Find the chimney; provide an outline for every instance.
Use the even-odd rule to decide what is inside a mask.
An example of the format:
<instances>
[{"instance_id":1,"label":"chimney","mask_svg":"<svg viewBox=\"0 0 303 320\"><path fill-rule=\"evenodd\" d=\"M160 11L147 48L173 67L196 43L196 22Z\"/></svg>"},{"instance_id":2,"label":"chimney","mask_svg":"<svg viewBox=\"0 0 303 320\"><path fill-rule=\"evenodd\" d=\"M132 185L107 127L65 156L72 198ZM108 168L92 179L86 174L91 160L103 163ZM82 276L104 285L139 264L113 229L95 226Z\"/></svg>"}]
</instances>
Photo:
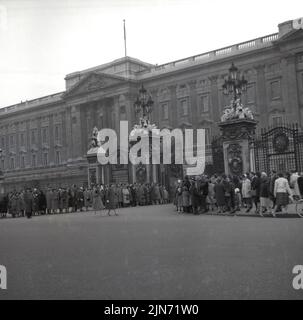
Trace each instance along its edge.
<instances>
[{"instance_id":1,"label":"chimney","mask_svg":"<svg viewBox=\"0 0 303 320\"><path fill-rule=\"evenodd\" d=\"M293 20L290 20L279 24L278 26L279 30L279 38L280 38L286 34L293 30Z\"/></svg>"}]
</instances>

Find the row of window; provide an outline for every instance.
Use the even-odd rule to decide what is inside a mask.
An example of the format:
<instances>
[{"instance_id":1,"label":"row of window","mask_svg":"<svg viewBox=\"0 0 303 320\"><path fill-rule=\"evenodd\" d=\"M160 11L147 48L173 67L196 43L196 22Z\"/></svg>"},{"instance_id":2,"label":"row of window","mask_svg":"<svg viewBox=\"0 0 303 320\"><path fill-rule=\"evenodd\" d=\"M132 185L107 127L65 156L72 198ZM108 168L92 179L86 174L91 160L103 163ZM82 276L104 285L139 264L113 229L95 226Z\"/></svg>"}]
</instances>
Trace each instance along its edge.
<instances>
[{"instance_id":1,"label":"row of window","mask_svg":"<svg viewBox=\"0 0 303 320\"><path fill-rule=\"evenodd\" d=\"M44 166L48 166L49 164L49 154L45 151L42 155L42 165ZM30 159L31 163L30 164L33 169L37 166L37 156L36 154L32 154ZM9 160L8 167L11 171L12 170L16 168L15 157L11 157ZM57 165L61 164L61 155L60 151L57 150L55 153L55 164ZM27 157L23 155L20 158L20 168L25 168L27 165ZM5 164L5 160L1 158L1 170L5 170L6 169Z\"/></svg>"},{"instance_id":2,"label":"row of window","mask_svg":"<svg viewBox=\"0 0 303 320\"><path fill-rule=\"evenodd\" d=\"M202 114L203 113L209 112L209 95L203 95L199 96L199 110ZM179 100L179 115L182 116L188 116L189 114L189 105L188 98L184 98ZM164 121L165 120L169 119L169 109L168 102L164 102L166 103L161 103L161 117Z\"/></svg>"},{"instance_id":3,"label":"row of window","mask_svg":"<svg viewBox=\"0 0 303 320\"><path fill-rule=\"evenodd\" d=\"M36 128L30 130L30 141L31 145L34 145L38 143L38 129ZM41 129L41 137L42 143L49 143L49 129L48 127L44 127L42 128ZM54 133L54 137L55 143L60 143L61 139L61 133L60 126L55 126ZM26 132L22 132L20 133L19 134L19 146L22 146L21 147L26 145ZM13 134L9 136L9 145L11 148L16 146L16 136L17 135ZM4 149L6 144L5 142L5 138L3 135L1 138L1 148Z\"/></svg>"},{"instance_id":4,"label":"row of window","mask_svg":"<svg viewBox=\"0 0 303 320\"><path fill-rule=\"evenodd\" d=\"M270 82L270 92L269 92L271 100L276 100L281 98L281 93L280 80L275 80ZM209 94L204 94L199 96L198 105L200 113L204 113L209 112ZM244 97L244 102L250 104L255 103L256 91L255 84L248 85L247 91ZM182 116L188 116L189 112L189 107L188 98L179 99L179 114ZM169 118L169 114L168 103L161 103L161 115L162 119L166 120ZM230 102L230 97L224 96L223 99L224 103L227 104Z\"/></svg>"}]
</instances>

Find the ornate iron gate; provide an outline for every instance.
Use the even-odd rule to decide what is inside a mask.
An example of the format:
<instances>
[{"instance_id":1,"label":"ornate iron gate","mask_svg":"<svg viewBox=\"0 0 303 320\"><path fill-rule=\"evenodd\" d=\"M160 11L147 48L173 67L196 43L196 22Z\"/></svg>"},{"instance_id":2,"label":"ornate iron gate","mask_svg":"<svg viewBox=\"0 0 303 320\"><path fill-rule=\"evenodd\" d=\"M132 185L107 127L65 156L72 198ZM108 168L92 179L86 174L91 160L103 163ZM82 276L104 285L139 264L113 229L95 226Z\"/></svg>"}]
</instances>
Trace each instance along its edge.
<instances>
[{"instance_id":1,"label":"ornate iron gate","mask_svg":"<svg viewBox=\"0 0 303 320\"><path fill-rule=\"evenodd\" d=\"M272 170L279 172L287 172L292 170L303 171L303 133L299 131L298 124L288 125L284 124L278 127L273 127L266 130L264 128L261 132L261 135L254 140L254 149L255 165L256 171L260 172L264 171L268 173Z\"/></svg>"}]
</instances>

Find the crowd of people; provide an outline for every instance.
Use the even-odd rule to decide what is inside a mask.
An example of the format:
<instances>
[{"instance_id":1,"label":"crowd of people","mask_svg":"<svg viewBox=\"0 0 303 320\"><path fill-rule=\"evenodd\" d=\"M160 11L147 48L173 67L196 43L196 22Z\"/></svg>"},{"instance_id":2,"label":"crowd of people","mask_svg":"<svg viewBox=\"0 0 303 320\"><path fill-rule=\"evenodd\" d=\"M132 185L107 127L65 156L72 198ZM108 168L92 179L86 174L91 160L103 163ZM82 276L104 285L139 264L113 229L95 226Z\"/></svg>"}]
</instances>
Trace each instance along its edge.
<instances>
[{"instance_id":1,"label":"crowd of people","mask_svg":"<svg viewBox=\"0 0 303 320\"><path fill-rule=\"evenodd\" d=\"M303 198L303 173L299 174L294 171L290 173L278 173L273 170L269 176L264 172L260 173L249 172L241 176L233 176L224 174L208 176L204 175L192 177L187 176L182 180L178 180L173 199L177 212L198 214L210 211L233 214L243 209L248 213L252 210L256 213L262 215L266 212L274 214L279 211L285 212L290 201L298 200ZM76 185L66 188L61 187L57 188L49 187L44 190L36 188L25 188L21 190L14 190L5 195L0 195L0 217L4 218L10 215L14 218L24 216L30 218L34 215L57 214L92 210L96 211L106 210L109 216L112 210L117 216L116 208L142 206L156 204L165 204L170 202L169 193L165 186L155 183L136 183L132 184L112 184L108 185L98 184L87 187L80 187Z\"/></svg>"},{"instance_id":2,"label":"crowd of people","mask_svg":"<svg viewBox=\"0 0 303 320\"><path fill-rule=\"evenodd\" d=\"M266 212L270 213L275 216L275 213L280 211L285 212L290 201L294 201L302 199L303 195L303 172L300 174L294 171L291 173L278 173L273 170L269 176L264 172L260 173L249 172L241 176L233 176L224 174L209 176L203 175L195 177L190 177L186 176L184 180L179 180L175 192L175 198L174 203L178 212L199 214L211 211L217 211L217 213L225 213L234 214L243 208L247 213L253 210L257 214L263 215Z\"/></svg>"},{"instance_id":3,"label":"crowd of people","mask_svg":"<svg viewBox=\"0 0 303 320\"><path fill-rule=\"evenodd\" d=\"M117 216L116 208L140 206L169 203L169 194L165 186L155 183L135 183L133 184L112 184L108 185L98 184L86 188L73 185L69 188L53 188L49 187L45 190L34 188L25 188L19 191L14 190L6 195L2 195L0 202L0 214L3 219L8 214L15 218L16 217L25 216L30 218L34 215L54 214L93 210L97 211L106 209L109 216L112 209Z\"/></svg>"}]
</instances>

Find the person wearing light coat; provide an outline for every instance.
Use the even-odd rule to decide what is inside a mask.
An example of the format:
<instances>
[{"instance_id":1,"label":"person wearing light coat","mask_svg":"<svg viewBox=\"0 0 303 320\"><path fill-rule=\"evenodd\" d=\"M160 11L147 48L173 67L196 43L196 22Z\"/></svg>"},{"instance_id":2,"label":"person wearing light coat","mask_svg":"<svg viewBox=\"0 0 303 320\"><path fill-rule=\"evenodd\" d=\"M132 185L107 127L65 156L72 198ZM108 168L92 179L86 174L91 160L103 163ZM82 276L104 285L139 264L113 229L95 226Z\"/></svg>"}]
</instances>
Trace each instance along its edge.
<instances>
[{"instance_id":1,"label":"person wearing light coat","mask_svg":"<svg viewBox=\"0 0 303 320\"><path fill-rule=\"evenodd\" d=\"M292 196L297 199L301 199L302 195L301 195L298 183L298 178L300 177L298 173L297 172L293 172L290 177L290 187L292 192Z\"/></svg>"},{"instance_id":2,"label":"person wearing light coat","mask_svg":"<svg viewBox=\"0 0 303 320\"><path fill-rule=\"evenodd\" d=\"M242 183L242 194L243 202L247 205L247 209L246 212L248 212L251 210L252 206L251 186L251 182L248 178L246 174L245 173Z\"/></svg>"}]
</instances>

